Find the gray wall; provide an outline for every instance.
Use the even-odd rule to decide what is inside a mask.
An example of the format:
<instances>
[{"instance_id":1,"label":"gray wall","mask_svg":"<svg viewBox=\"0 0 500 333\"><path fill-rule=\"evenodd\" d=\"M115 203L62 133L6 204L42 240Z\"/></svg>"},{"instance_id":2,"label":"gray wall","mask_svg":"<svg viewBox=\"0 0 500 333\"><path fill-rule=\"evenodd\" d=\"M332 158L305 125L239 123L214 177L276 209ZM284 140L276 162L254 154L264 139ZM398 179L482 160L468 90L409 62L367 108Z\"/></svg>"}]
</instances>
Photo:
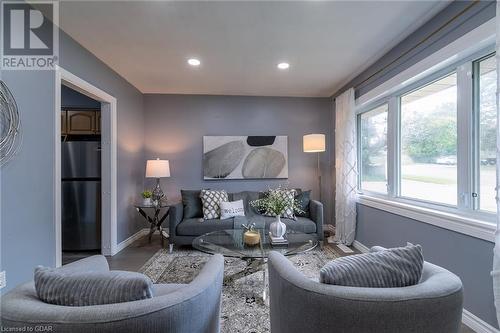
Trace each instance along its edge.
<instances>
[{"instance_id":1,"label":"gray wall","mask_svg":"<svg viewBox=\"0 0 500 333\"><path fill-rule=\"evenodd\" d=\"M23 141L22 148L17 156L7 165L1 168L1 200L0 204L1 228L1 255L0 270L7 270L8 288L1 289L2 294L20 283L31 279L33 275L33 268L38 265L55 265L55 229L53 209L54 205L54 143L55 75L53 71L2 71L2 78L11 89L18 105L22 123ZM118 132L118 241L122 241L145 226L131 205L142 188L144 159L143 154L144 143L142 94L107 66L61 31L60 38L60 63L62 67L107 92L117 98Z\"/></svg>"},{"instance_id":2,"label":"gray wall","mask_svg":"<svg viewBox=\"0 0 500 333\"><path fill-rule=\"evenodd\" d=\"M145 164L143 152L144 142L143 94L106 65L76 42L65 33L61 32L60 37L60 66L105 91L117 99L117 135L118 139L117 162L117 179L118 189L117 215L118 225L117 236L118 242L123 241L141 228L148 227L132 207L132 205L141 191L144 176L142 170Z\"/></svg>"},{"instance_id":3,"label":"gray wall","mask_svg":"<svg viewBox=\"0 0 500 333\"><path fill-rule=\"evenodd\" d=\"M63 85L61 88L61 107L82 108L90 108L101 109L101 103L68 87Z\"/></svg>"},{"instance_id":4,"label":"gray wall","mask_svg":"<svg viewBox=\"0 0 500 333\"><path fill-rule=\"evenodd\" d=\"M493 297L492 279L490 275L492 268L494 244L490 242L414 220L359 204L357 208L358 218L356 239L368 247L378 245L389 247L404 246L408 242L422 245L425 260L446 268L459 276L464 284L465 308L494 327L498 327Z\"/></svg>"},{"instance_id":5,"label":"gray wall","mask_svg":"<svg viewBox=\"0 0 500 333\"><path fill-rule=\"evenodd\" d=\"M146 94L144 100L146 139L146 158L158 157L170 160L171 178L162 180L162 187L169 197L175 200L180 198L179 189L221 188L233 192L244 190L264 190L283 182L283 180L240 180L204 181L202 176L202 140L204 135L288 135L289 186L313 190L313 195L317 197L316 155L302 152L302 138L304 134L315 133L323 133L327 135L327 142L331 142L332 120L331 100L327 98L293 98L226 96ZM329 144L326 152L321 154L321 163L323 175L323 201L327 204L325 217L330 216L332 188L329 169L333 147ZM153 186L150 181L146 186Z\"/></svg>"},{"instance_id":6,"label":"gray wall","mask_svg":"<svg viewBox=\"0 0 500 333\"><path fill-rule=\"evenodd\" d=\"M2 289L2 293L23 281L27 280L33 276L33 268L38 265L55 265L55 230L53 209L54 205L53 191L54 177L54 115L55 95L54 91L55 79L53 72L47 71L3 71L1 74L17 102L22 125L23 141L19 153L6 165L1 167L1 200L0 204L1 248L1 270L7 270L7 288Z\"/></svg>"}]
</instances>

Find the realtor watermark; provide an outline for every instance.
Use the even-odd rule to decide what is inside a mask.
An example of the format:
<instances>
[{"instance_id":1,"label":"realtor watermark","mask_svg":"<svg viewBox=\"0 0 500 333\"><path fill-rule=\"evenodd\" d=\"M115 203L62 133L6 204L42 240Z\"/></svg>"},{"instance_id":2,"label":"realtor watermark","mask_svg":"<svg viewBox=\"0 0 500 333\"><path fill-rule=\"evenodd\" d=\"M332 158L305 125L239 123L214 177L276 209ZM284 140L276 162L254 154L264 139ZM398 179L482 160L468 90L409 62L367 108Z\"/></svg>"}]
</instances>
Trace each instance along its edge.
<instances>
[{"instance_id":1,"label":"realtor watermark","mask_svg":"<svg viewBox=\"0 0 500 333\"><path fill-rule=\"evenodd\" d=\"M2 1L1 10L1 51L0 68L3 70L53 70L57 64L58 60L59 42L59 5L57 1L38 1L34 2Z\"/></svg>"}]
</instances>

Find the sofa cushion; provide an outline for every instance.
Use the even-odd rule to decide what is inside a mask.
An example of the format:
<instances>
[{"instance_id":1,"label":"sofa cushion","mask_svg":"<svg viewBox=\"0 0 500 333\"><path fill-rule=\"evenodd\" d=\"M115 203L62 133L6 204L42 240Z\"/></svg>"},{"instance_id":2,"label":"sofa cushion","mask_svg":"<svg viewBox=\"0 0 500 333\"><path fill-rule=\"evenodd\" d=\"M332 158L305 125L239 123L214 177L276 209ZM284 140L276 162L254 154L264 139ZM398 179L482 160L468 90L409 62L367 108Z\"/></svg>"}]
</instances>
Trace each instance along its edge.
<instances>
[{"instance_id":1,"label":"sofa cushion","mask_svg":"<svg viewBox=\"0 0 500 333\"><path fill-rule=\"evenodd\" d=\"M360 287L383 288L404 287L417 284L420 280L423 268L423 257L420 245L409 245L405 247L389 249L373 252L343 257L332 261L324 266L320 271L320 282L325 283L345 286Z\"/></svg>"},{"instance_id":2,"label":"sofa cushion","mask_svg":"<svg viewBox=\"0 0 500 333\"><path fill-rule=\"evenodd\" d=\"M135 272L116 271L102 272L87 272L69 273L63 269L53 268L49 268L40 266L35 269L34 278L36 292L40 300L47 303L66 306L86 306L127 302L145 299L153 297L153 285L150 279L143 274Z\"/></svg>"},{"instance_id":3,"label":"sofa cushion","mask_svg":"<svg viewBox=\"0 0 500 333\"><path fill-rule=\"evenodd\" d=\"M316 233L316 225L313 221L308 218L302 217L297 217L295 220L291 219L282 218L281 220L287 227L287 229L305 233ZM265 219L266 229L269 229L270 224L274 222L277 219L274 217L267 217L266 215ZM251 217L250 220L251 223Z\"/></svg>"},{"instance_id":4,"label":"sofa cushion","mask_svg":"<svg viewBox=\"0 0 500 333\"><path fill-rule=\"evenodd\" d=\"M308 217L310 216L309 207L310 202L311 190L306 191L296 190L297 194L295 195L295 199L299 206L303 212L299 212L295 211L295 215L298 217Z\"/></svg>"},{"instance_id":5,"label":"sofa cushion","mask_svg":"<svg viewBox=\"0 0 500 333\"><path fill-rule=\"evenodd\" d=\"M230 194L230 200L234 201L239 200L243 200L245 211L245 215L249 216L253 215L258 214L258 210L250 205L250 202L258 199L263 197L263 193L262 192L252 191L241 191L243 192L238 192Z\"/></svg>"},{"instance_id":6,"label":"sofa cushion","mask_svg":"<svg viewBox=\"0 0 500 333\"><path fill-rule=\"evenodd\" d=\"M177 234L181 236L199 236L210 232L222 230L233 229L233 218L226 219L222 220L218 219L209 219L205 220L198 218L194 218L190 219L185 219L177 225Z\"/></svg>"},{"instance_id":7,"label":"sofa cushion","mask_svg":"<svg viewBox=\"0 0 500 333\"><path fill-rule=\"evenodd\" d=\"M193 190L181 190L181 194L183 206L183 214L184 218L188 218L203 217L202 202L200 197L201 191Z\"/></svg>"}]
</instances>

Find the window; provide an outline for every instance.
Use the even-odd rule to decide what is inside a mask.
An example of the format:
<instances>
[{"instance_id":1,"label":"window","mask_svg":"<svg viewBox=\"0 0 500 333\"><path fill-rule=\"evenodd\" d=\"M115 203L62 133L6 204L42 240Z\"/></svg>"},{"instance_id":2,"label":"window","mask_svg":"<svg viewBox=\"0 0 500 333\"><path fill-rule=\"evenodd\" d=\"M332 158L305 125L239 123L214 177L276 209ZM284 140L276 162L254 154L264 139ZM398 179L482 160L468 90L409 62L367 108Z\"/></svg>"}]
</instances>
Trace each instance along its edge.
<instances>
[{"instance_id":1,"label":"window","mask_svg":"<svg viewBox=\"0 0 500 333\"><path fill-rule=\"evenodd\" d=\"M359 188L363 192L383 200L391 199L397 205L413 205L488 222L494 222L496 207L496 154L497 112L496 105L497 71L495 55L482 52L411 84L398 91L373 102L372 107L363 108L358 115L358 144Z\"/></svg>"},{"instance_id":2,"label":"window","mask_svg":"<svg viewBox=\"0 0 500 333\"><path fill-rule=\"evenodd\" d=\"M497 78L496 65L495 57L491 56L475 63L476 91L476 98L478 110L478 120L479 166L477 169L479 173L478 195L478 203L481 210L496 212L495 192L496 176L496 101Z\"/></svg>"},{"instance_id":3,"label":"window","mask_svg":"<svg viewBox=\"0 0 500 333\"><path fill-rule=\"evenodd\" d=\"M453 205L457 205L457 74L453 73L401 97L401 196L428 201Z\"/></svg>"},{"instance_id":4,"label":"window","mask_svg":"<svg viewBox=\"0 0 500 333\"><path fill-rule=\"evenodd\" d=\"M360 153L361 167L361 189L374 192L387 193L387 127L388 105L385 104L361 115L359 124L360 128L360 133L361 149Z\"/></svg>"}]
</instances>

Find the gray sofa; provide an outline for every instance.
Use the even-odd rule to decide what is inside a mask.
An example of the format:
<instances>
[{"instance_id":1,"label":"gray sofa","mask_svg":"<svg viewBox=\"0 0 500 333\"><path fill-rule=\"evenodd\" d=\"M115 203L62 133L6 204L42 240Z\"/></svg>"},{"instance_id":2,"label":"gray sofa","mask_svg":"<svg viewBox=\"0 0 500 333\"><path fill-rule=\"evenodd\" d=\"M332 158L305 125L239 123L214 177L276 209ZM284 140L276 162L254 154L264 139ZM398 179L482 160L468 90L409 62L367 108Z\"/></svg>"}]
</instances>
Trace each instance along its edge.
<instances>
[{"instance_id":1,"label":"gray sofa","mask_svg":"<svg viewBox=\"0 0 500 333\"><path fill-rule=\"evenodd\" d=\"M174 245L191 245L193 240L199 236L209 232L221 230L241 228L241 224L252 223L256 223L257 227L262 228L267 228L276 218L260 215L250 204L250 202L262 197L263 193L254 191L245 191L236 193L228 193L229 201L243 200L245 209L245 217L238 217L221 220L220 219L204 220L201 212L194 216L185 217L185 212L191 212L197 209L190 207L197 204L201 205L201 198L199 203L195 202L193 197L190 201L183 197L183 202L177 204L170 207L169 220L169 233L170 251ZM309 200L305 216L298 216L295 220L282 218L281 220L286 224L289 229L311 234L316 234L319 240L323 239L323 204L314 200ZM182 191L185 192L191 192L194 196L198 191Z\"/></svg>"},{"instance_id":2,"label":"gray sofa","mask_svg":"<svg viewBox=\"0 0 500 333\"><path fill-rule=\"evenodd\" d=\"M198 276L190 284L162 284L154 285L154 298L130 302L89 306L61 306L44 303L38 299L33 282L26 283L12 290L2 297L1 304L1 321L0 326L4 329L17 327L21 328L26 327L33 328L32 332L39 331L44 327L52 327L51 332L72 333L80 333L107 332L112 333L123 332L138 333L171 332L182 333L201 332L214 333L220 331L219 320L224 263L222 255L214 255L205 265ZM110 269L104 256L93 256L65 266L65 270L76 273L84 271L97 271L104 272Z\"/></svg>"},{"instance_id":3,"label":"gray sofa","mask_svg":"<svg viewBox=\"0 0 500 333\"><path fill-rule=\"evenodd\" d=\"M427 333L458 333L460 327L462 312L463 291L460 279L452 273L438 266L425 262L421 282L413 286L401 288L357 288L323 284L304 277L287 258L276 252L271 252L268 261L269 277L271 332L276 333L312 332L379 333L387 332L394 333L404 332Z\"/></svg>"}]
</instances>

